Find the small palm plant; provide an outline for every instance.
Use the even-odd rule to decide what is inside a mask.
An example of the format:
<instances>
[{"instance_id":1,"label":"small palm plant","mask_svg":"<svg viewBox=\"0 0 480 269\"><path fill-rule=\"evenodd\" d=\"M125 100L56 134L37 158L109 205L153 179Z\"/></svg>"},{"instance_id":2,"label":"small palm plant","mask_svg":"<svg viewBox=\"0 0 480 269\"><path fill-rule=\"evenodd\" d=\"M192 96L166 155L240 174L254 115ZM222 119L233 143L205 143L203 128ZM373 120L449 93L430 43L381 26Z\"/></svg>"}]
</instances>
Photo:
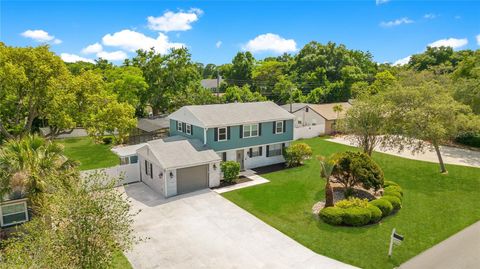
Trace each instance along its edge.
<instances>
[{"instance_id":1,"label":"small palm plant","mask_svg":"<svg viewBox=\"0 0 480 269\"><path fill-rule=\"evenodd\" d=\"M330 207L334 206L333 192L333 188L331 187L330 180L333 170L335 166L335 163L332 157L330 157L326 158L322 156L318 156L317 159L319 160L321 169L320 171L320 175L321 177L326 179L325 194L326 199L325 203L325 207Z\"/></svg>"}]
</instances>

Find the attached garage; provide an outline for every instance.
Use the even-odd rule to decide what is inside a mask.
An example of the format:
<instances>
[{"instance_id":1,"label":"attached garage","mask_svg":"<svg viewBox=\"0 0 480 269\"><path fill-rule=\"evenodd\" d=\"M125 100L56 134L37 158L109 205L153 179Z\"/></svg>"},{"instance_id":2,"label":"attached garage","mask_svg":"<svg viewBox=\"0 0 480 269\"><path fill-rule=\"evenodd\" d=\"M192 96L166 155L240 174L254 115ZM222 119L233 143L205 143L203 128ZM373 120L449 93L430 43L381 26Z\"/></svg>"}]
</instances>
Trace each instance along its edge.
<instances>
[{"instance_id":1,"label":"attached garage","mask_svg":"<svg viewBox=\"0 0 480 269\"><path fill-rule=\"evenodd\" d=\"M177 194L182 194L198 190L207 188L209 187L208 182L208 165L201 165L199 166L189 167L185 168L177 169Z\"/></svg>"},{"instance_id":2,"label":"attached garage","mask_svg":"<svg viewBox=\"0 0 480 269\"><path fill-rule=\"evenodd\" d=\"M166 138L147 142L142 148L138 149L138 156L141 169L141 181L165 197L170 197L176 195L183 194L211 187L219 186L220 182L220 166L221 158L212 150L208 148L200 141L196 139L189 139L179 136L174 136Z\"/></svg>"}]
</instances>

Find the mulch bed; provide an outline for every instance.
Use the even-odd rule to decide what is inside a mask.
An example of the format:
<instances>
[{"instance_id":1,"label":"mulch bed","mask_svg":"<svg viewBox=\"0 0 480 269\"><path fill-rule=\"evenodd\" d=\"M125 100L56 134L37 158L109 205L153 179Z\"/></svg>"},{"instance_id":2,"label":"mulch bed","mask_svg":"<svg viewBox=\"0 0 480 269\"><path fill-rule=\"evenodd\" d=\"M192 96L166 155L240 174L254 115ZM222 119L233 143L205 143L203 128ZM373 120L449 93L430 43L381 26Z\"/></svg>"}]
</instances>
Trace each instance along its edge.
<instances>
[{"instance_id":1,"label":"mulch bed","mask_svg":"<svg viewBox=\"0 0 480 269\"><path fill-rule=\"evenodd\" d=\"M247 177L241 176L234 181L236 182L226 182L222 180L221 181L219 186L212 188L213 189L221 188L224 187L233 185L250 181L253 181Z\"/></svg>"},{"instance_id":2,"label":"mulch bed","mask_svg":"<svg viewBox=\"0 0 480 269\"><path fill-rule=\"evenodd\" d=\"M263 174L274 172L286 169L286 167L284 163L279 163L281 164L276 164L262 167L251 169L254 171L258 174L260 175Z\"/></svg>"}]
</instances>

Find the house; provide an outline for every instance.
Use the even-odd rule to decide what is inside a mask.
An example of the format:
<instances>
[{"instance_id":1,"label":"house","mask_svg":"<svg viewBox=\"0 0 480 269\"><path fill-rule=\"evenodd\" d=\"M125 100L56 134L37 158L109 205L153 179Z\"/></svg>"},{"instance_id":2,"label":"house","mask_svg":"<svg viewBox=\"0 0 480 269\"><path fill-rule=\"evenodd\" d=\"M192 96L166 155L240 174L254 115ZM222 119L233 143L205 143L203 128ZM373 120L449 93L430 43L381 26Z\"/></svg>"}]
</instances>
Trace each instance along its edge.
<instances>
[{"instance_id":1,"label":"house","mask_svg":"<svg viewBox=\"0 0 480 269\"><path fill-rule=\"evenodd\" d=\"M164 137L168 136L169 126L169 119L165 116L158 116L160 117L142 118L137 119L137 125L135 129L130 133L129 138L129 144L135 144L142 143L147 141Z\"/></svg>"},{"instance_id":2,"label":"house","mask_svg":"<svg viewBox=\"0 0 480 269\"><path fill-rule=\"evenodd\" d=\"M170 123L170 134L198 139L215 151L224 161L231 160L239 162L242 170L275 164L284 162L283 150L293 139L293 121L295 116L287 112L273 102L254 102L252 103L237 103L191 106L185 106L169 115Z\"/></svg>"},{"instance_id":3,"label":"house","mask_svg":"<svg viewBox=\"0 0 480 269\"><path fill-rule=\"evenodd\" d=\"M141 144L121 147L111 149L120 157L122 170L117 167L115 171L122 171L130 177L137 178L165 197L169 197L205 188L219 186L221 177L220 165L221 161L233 160L239 162L242 170L285 162L282 151L293 139L293 122L294 116L272 102L260 102L256 103L238 103L191 106L185 106L169 115L170 127L170 137L150 141Z\"/></svg>"},{"instance_id":4,"label":"house","mask_svg":"<svg viewBox=\"0 0 480 269\"><path fill-rule=\"evenodd\" d=\"M351 107L351 104L347 102L341 102L337 103L315 104L297 103L293 103L290 107L290 104L283 105L282 108L286 110L295 115L295 128L299 128L309 126L324 126L319 128L319 134L331 134L335 132L335 125L337 120L342 118L345 116L345 112ZM334 111L334 107L339 104L342 108L342 111L338 113Z\"/></svg>"},{"instance_id":5,"label":"house","mask_svg":"<svg viewBox=\"0 0 480 269\"><path fill-rule=\"evenodd\" d=\"M218 89L219 91L220 86L224 81L222 77L217 77L219 78L211 79L202 79L201 81L201 85L205 88L212 90L213 92L217 92Z\"/></svg>"}]
</instances>

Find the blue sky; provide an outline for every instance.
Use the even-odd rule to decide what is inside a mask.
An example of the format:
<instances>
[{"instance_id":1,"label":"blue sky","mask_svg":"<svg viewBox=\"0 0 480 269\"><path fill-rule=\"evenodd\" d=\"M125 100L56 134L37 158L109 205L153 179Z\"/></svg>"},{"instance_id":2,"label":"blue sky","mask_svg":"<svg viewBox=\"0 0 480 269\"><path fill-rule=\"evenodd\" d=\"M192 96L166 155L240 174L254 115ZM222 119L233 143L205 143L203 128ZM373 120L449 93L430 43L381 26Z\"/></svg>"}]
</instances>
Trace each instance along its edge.
<instances>
[{"instance_id":1,"label":"blue sky","mask_svg":"<svg viewBox=\"0 0 480 269\"><path fill-rule=\"evenodd\" d=\"M51 49L68 61L80 59L94 59L99 56L120 63L122 58L132 56L135 49L153 46L161 53L173 46L188 46L195 61L220 64L230 62L236 52L248 49L254 52L256 58L297 51L310 41L314 40L324 43L331 41L344 44L349 48L370 51L378 62L393 62L424 50L428 44L452 46L456 49L480 49L480 1L425 1L421 2L388 0L354 1L277 1L144 1L49 1L1 1L0 40L8 45L17 46L33 46L43 43L51 44Z\"/></svg>"}]
</instances>

